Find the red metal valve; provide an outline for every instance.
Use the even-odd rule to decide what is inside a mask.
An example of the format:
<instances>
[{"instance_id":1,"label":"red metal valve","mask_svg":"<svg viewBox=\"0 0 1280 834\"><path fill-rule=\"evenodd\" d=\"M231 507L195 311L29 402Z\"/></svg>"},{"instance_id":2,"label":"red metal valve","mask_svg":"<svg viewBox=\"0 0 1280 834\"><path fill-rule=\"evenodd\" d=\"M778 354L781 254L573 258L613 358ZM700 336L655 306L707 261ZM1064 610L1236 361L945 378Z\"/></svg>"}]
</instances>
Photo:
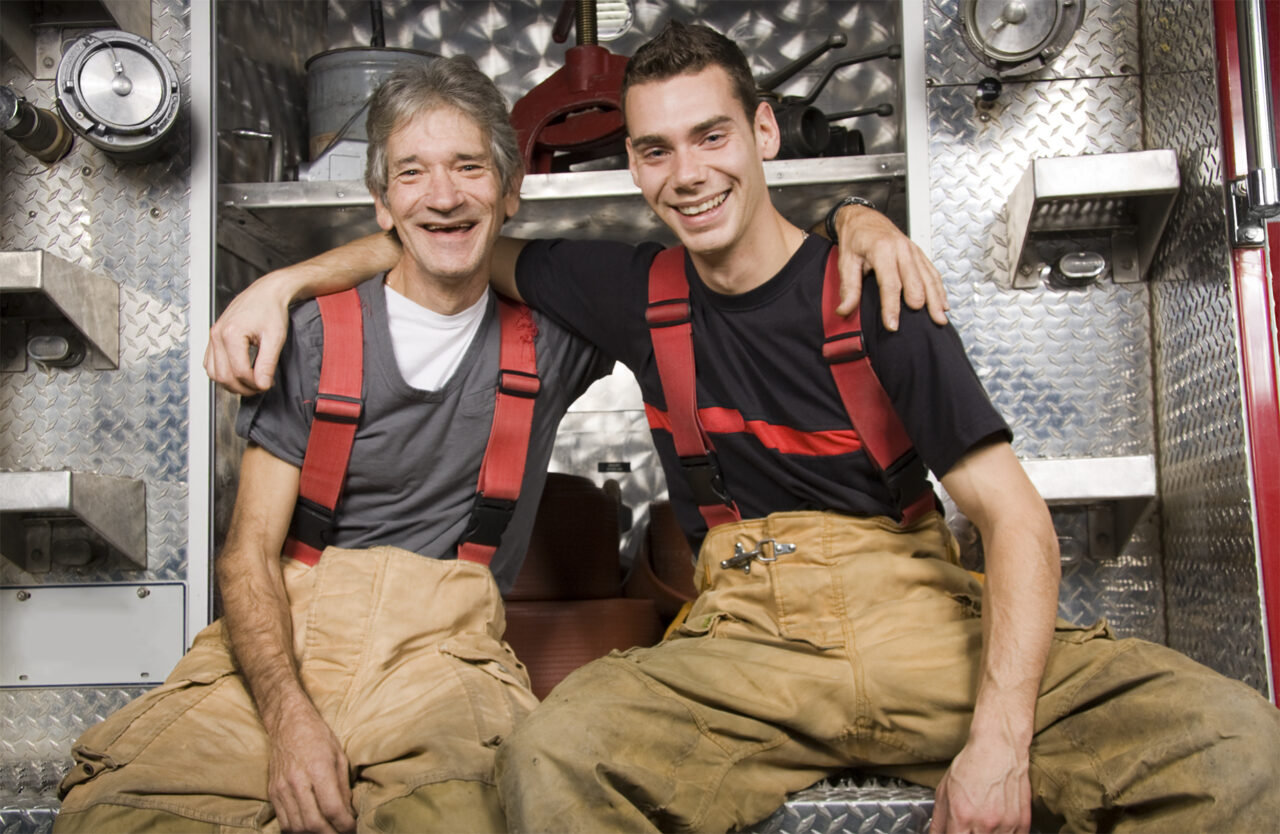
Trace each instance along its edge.
<instances>
[{"instance_id":1,"label":"red metal valve","mask_svg":"<svg viewBox=\"0 0 1280 834\"><path fill-rule=\"evenodd\" d=\"M564 66L515 103L511 116L527 171L531 173L549 173L558 153L560 165L622 153L625 134L621 109L620 90L627 60L594 43L594 0L582 0L578 4L579 44L567 50ZM584 30L591 42L583 42Z\"/></svg>"}]
</instances>

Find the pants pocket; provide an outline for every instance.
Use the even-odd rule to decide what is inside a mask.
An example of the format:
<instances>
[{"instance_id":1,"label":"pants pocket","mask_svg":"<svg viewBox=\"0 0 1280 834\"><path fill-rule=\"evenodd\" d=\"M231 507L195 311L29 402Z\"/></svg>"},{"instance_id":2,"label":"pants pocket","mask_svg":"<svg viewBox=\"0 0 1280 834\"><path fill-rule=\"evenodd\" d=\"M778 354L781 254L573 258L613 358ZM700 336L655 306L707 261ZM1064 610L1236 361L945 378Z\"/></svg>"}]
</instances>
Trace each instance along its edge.
<instances>
[{"instance_id":1,"label":"pants pocket","mask_svg":"<svg viewBox=\"0 0 1280 834\"><path fill-rule=\"evenodd\" d=\"M70 789L95 777L105 771L121 768L130 763L166 729L211 694L220 680L231 674L231 669L215 670L194 671L190 676L176 679L172 678L162 686L133 701L84 734L72 748L74 765L59 787L60 796L65 797Z\"/></svg>"},{"instance_id":2,"label":"pants pocket","mask_svg":"<svg viewBox=\"0 0 1280 834\"><path fill-rule=\"evenodd\" d=\"M224 643L221 620L204 629L196 638L190 651L180 660L163 685L139 697L84 733L73 747L73 767L60 785L59 792L62 797L73 787L93 778L104 771L120 768L132 761L167 728L211 694L221 680L233 674L236 670Z\"/></svg>"},{"instance_id":3,"label":"pants pocket","mask_svg":"<svg viewBox=\"0 0 1280 834\"><path fill-rule=\"evenodd\" d=\"M842 622L843 605L837 604L841 597L841 580L828 565L802 562L787 562L784 557L769 566L774 588L774 603L776 607L776 618L780 636L788 640L804 642L818 649L834 649L845 645Z\"/></svg>"},{"instance_id":4,"label":"pants pocket","mask_svg":"<svg viewBox=\"0 0 1280 834\"><path fill-rule=\"evenodd\" d=\"M474 714L479 740L487 746L495 747L510 734L516 723L535 708L539 702L532 692L527 670L507 644L498 642L485 634L467 633L450 638L440 644L440 652L456 661L455 668Z\"/></svg>"}]
</instances>

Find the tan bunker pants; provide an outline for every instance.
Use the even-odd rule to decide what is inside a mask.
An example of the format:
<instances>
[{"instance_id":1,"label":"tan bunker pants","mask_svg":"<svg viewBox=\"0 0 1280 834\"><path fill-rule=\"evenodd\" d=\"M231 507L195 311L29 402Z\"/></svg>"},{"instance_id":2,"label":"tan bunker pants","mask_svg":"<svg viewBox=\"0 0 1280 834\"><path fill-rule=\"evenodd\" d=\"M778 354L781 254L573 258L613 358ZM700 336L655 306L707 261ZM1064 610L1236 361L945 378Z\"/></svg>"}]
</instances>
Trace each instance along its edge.
<instances>
[{"instance_id":1,"label":"tan bunker pants","mask_svg":"<svg viewBox=\"0 0 1280 834\"><path fill-rule=\"evenodd\" d=\"M697 574L701 592L680 632L656 647L610 655L575 672L553 691L498 752L498 782L512 831L721 831L757 822L780 806L787 795L848 766L893 773L934 785L965 742L979 676L981 586L958 564L955 543L941 518L933 513L904 532L887 519L855 519L822 513L786 513L714 528L702 548ZM1140 641L1112 639L1103 624L1084 629L1060 622L1042 683L1031 755L1031 779L1039 826L1172 832L1268 832L1280 825L1280 713L1255 692L1163 647ZM720 567L740 542L748 552L767 539L797 546L770 562L752 562L749 573Z\"/></svg>"},{"instance_id":2,"label":"tan bunker pants","mask_svg":"<svg viewBox=\"0 0 1280 834\"><path fill-rule=\"evenodd\" d=\"M329 548L315 568L287 559L284 570L293 619L294 647L305 689L343 746L351 767L359 831L503 831L506 827L492 783L494 748L536 704L525 670L501 638L506 625L499 592L488 569L476 563L432 560L393 547L356 551ZM269 742L247 688L226 648L221 620L202 631L163 686L139 698L84 734L74 748L74 768L61 785L65 798L54 828L58 832L280 830L267 797Z\"/></svg>"}]
</instances>

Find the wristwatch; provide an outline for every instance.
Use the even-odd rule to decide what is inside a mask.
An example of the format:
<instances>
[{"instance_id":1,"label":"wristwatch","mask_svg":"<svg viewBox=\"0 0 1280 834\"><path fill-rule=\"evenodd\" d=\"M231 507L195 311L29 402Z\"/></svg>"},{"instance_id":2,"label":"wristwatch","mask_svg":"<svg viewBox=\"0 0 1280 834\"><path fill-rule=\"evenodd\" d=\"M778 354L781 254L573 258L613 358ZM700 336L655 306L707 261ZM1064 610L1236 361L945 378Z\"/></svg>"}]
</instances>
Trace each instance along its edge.
<instances>
[{"instance_id":1,"label":"wristwatch","mask_svg":"<svg viewBox=\"0 0 1280 834\"><path fill-rule=\"evenodd\" d=\"M846 196L834 205L826 215L824 227L828 238L833 244L838 244L838 237L835 226L835 218L838 212L842 207L850 205L860 205L875 210L876 206L868 200L857 196Z\"/></svg>"}]
</instances>

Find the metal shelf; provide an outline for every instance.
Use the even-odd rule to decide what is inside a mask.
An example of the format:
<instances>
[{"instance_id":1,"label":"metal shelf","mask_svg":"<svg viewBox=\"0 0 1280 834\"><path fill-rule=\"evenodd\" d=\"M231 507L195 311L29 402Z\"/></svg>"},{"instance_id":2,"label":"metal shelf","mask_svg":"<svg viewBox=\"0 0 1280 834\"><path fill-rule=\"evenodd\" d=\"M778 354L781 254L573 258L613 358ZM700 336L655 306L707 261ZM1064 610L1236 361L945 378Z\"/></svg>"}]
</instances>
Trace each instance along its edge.
<instances>
[{"instance_id":1,"label":"metal shelf","mask_svg":"<svg viewBox=\"0 0 1280 834\"><path fill-rule=\"evenodd\" d=\"M218 244L264 271L302 259L344 241L376 231L371 196L359 181L231 183L218 188L219 209ZM527 175L522 186L522 210L504 226L504 233L518 237L598 237L634 241L650 239L672 242L670 234L648 208L626 170ZM905 154L882 155L775 161L765 162L766 179L776 205L791 221L808 226L820 219L830 205L850 193L869 199L901 224L905 219Z\"/></svg>"}]
</instances>

